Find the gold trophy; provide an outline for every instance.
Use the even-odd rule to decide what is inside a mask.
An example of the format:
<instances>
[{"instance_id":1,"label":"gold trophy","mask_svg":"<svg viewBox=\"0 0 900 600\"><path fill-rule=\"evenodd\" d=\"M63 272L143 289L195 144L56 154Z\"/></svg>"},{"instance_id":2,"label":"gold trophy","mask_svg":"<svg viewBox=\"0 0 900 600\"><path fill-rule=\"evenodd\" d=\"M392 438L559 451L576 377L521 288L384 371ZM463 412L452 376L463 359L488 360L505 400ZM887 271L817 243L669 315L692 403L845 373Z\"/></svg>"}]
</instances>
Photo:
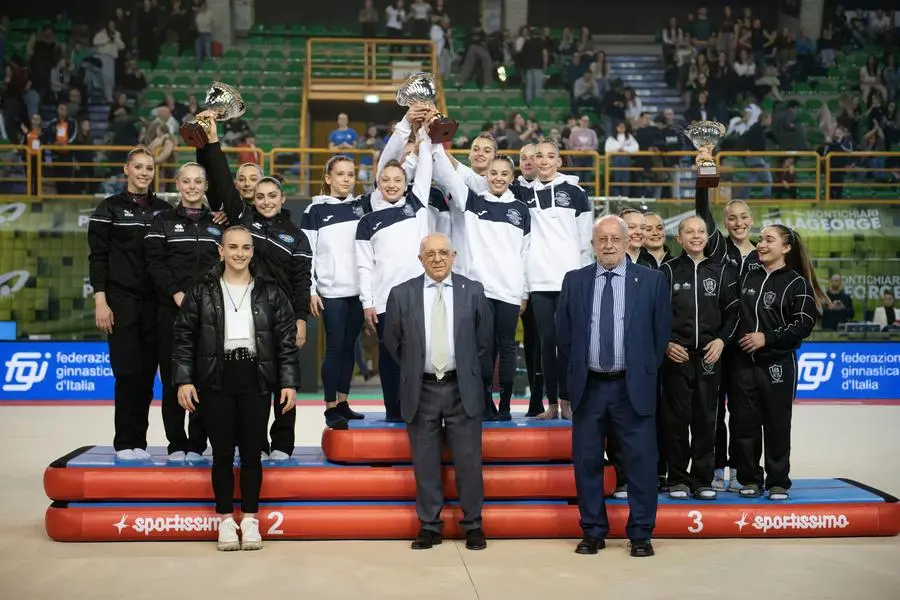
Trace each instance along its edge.
<instances>
[{"instance_id":1,"label":"gold trophy","mask_svg":"<svg viewBox=\"0 0 900 600\"><path fill-rule=\"evenodd\" d=\"M423 103L436 108L435 100L437 95L437 82L433 74L425 72L420 72L409 76L397 91L396 100L398 105L408 107L418 103ZM433 143L443 143L451 140L459 126L458 122L449 118L439 112L429 125L429 136Z\"/></svg>"},{"instance_id":2,"label":"gold trophy","mask_svg":"<svg viewBox=\"0 0 900 600\"><path fill-rule=\"evenodd\" d=\"M725 135L726 129L723 124L713 121L699 121L690 125L685 131L685 135L699 151L708 153L710 157L714 149ZM719 172L715 161L710 159L701 159L697 165L696 188L717 188L719 183Z\"/></svg>"},{"instance_id":3,"label":"gold trophy","mask_svg":"<svg viewBox=\"0 0 900 600\"><path fill-rule=\"evenodd\" d=\"M246 106L238 92L228 85L220 82L213 82L207 91L205 102L205 109L215 113L215 121L226 121L240 117L246 112ZM180 130L181 137L187 145L197 148L204 148L209 140L209 132L214 124L206 117L200 117L181 125Z\"/></svg>"}]
</instances>

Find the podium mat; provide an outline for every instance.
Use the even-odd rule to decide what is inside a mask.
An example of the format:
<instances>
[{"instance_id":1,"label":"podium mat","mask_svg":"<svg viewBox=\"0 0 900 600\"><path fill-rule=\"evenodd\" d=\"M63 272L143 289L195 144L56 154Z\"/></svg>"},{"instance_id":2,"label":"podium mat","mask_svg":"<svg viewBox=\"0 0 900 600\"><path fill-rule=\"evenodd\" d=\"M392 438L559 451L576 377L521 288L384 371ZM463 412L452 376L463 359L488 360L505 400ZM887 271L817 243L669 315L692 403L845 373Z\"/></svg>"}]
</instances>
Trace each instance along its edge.
<instances>
[{"instance_id":1,"label":"podium mat","mask_svg":"<svg viewBox=\"0 0 900 600\"><path fill-rule=\"evenodd\" d=\"M507 422L483 422L482 453L484 463L501 462L539 462L558 461L571 462L571 421L561 420L542 421L518 416ZM383 413L369 413L364 420L351 420L348 430L324 429L320 446L329 461L342 463L411 463L411 455L405 423L386 423ZM445 451L445 459L449 458Z\"/></svg>"},{"instance_id":2,"label":"podium mat","mask_svg":"<svg viewBox=\"0 0 900 600\"><path fill-rule=\"evenodd\" d=\"M213 497L210 475L211 457L204 457L204 463L167 463L165 447L147 449L153 457L150 461L117 461L112 446L88 446L76 450L52 463L44 472L44 490L53 501L111 500L146 501L211 501ZM290 459L278 462L265 460L261 499L266 500L336 501L341 500L414 500L415 482L411 464L381 465L346 465L329 462L319 447L298 447ZM571 463L518 464L488 464L484 466L485 497L491 499L563 499L576 497L574 475ZM444 469L444 489L447 498L457 498L454 469L448 464ZM608 465L604 479L606 494L611 495L615 487L615 470ZM235 498L240 497L236 480Z\"/></svg>"},{"instance_id":3,"label":"podium mat","mask_svg":"<svg viewBox=\"0 0 900 600\"><path fill-rule=\"evenodd\" d=\"M896 498L848 479L797 480L787 502L773 502L766 499L746 500L735 494L721 494L717 501L676 501L660 497L655 538L781 538L890 536L900 533L900 507ZM215 540L219 520L211 503L173 502L98 503L54 502L45 514L46 533L54 540L67 542L112 541ZM413 502L274 502L261 504L259 515L263 537L268 540L315 540L413 539L419 527ZM484 529L488 538L580 538L578 507L571 501L538 500L534 501L487 501L484 507ZM607 500L612 538L623 538L628 509L626 501ZM457 524L461 515L457 505L450 503L444 508L445 536L455 538L463 536Z\"/></svg>"}]
</instances>

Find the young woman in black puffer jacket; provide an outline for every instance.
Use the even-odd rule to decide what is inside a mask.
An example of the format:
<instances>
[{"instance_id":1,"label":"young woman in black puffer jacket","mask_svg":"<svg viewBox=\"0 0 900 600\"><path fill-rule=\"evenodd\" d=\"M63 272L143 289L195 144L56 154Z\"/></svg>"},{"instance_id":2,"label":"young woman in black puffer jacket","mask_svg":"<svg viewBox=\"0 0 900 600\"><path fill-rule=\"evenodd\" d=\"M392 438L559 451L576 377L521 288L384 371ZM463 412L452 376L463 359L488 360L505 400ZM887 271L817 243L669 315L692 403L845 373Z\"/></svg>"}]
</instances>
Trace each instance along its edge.
<instances>
[{"instance_id":1,"label":"young woman in black puffer jacket","mask_svg":"<svg viewBox=\"0 0 900 600\"><path fill-rule=\"evenodd\" d=\"M281 413L293 411L300 379L294 313L290 301L275 281L252 267L253 240L248 229L235 225L224 232L220 252L223 262L214 267L184 298L174 327L173 380L178 389L178 403L190 412L199 410L206 424L213 451L212 480L216 501L216 512L221 515L218 550L261 549L262 543L256 516L262 480L261 452L263 448L270 393L280 391ZM234 453L237 444L241 458L241 540L233 517Z\"/></svg>"}]
</instances>

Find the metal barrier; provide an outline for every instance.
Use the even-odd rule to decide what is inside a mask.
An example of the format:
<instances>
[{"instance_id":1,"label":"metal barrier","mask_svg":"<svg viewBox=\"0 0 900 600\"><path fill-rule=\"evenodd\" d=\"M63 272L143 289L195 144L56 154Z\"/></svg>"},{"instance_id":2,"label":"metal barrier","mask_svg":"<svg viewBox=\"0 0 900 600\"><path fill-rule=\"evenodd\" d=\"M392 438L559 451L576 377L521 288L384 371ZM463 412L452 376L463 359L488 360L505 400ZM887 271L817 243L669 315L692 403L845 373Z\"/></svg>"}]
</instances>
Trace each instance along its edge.
<instances>
[{"instance_id":1,"label":"metal barrier","mask_svg":"<svg viewBox=\"0 0 900 600\"><path fill-rule=\"evenodd\" d=\"M808 204L848 201L872 204L895 204L900 202L900 153L869 152L830 153L822 157L813 152L722 152L716 156L722 179L711 200L720 203L737 198L753 203L764 204L796 199ZM105 194L123 182L122 165L130 146L68 146L46 145L36 152L23 145L0 145L0 197L21 197L72 198ZM564 164L560 171L578 176L582 187L593 197L613 199L649 199L662 203L691 202L694 194L694 152L653 153L649 152L600 154L596 152L560 151ZM304 197L317 194L322 178L324 163L338 152L325 148L276 148L268 152L258 148L224 147L233 169L237 167L239 154L254 154L265 171L284 176L288 194ZM181 164L196 159L192 148L182 146L175 149L173 159L159 165L153 188L157 192L174 191L174 173ZM370 191L374 184L375 150L349 149L339 152L353 156L358 166L356 194ZM469 150L453 148L449 153L465 161ZM517 159L518 151L500 150L499 154ZM361 156L371 156L371 165L359 165Z\"/></svg>"}]
</instances>

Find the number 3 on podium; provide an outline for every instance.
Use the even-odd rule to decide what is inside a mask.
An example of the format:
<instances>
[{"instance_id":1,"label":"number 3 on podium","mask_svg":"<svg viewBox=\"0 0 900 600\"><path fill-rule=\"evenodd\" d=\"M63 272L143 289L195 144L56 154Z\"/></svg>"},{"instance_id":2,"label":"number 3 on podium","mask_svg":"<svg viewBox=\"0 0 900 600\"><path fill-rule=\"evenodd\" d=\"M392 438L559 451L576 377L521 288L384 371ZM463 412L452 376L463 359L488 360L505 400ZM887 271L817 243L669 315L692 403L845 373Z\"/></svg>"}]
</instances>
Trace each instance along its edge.
<instances>
[{"instance_id":1,"label":"number 3 on podium","mask_svg":"<svg viewBox=\"0 0 900 600\"><path fill-rule=\"evenodd\" d=\"M692 520L692 524L688 528L689 533L697 534L703 531L704 527L702 520L702 513L696 510L688 511L688 517Z\"/></svg>"}]
</instances>

